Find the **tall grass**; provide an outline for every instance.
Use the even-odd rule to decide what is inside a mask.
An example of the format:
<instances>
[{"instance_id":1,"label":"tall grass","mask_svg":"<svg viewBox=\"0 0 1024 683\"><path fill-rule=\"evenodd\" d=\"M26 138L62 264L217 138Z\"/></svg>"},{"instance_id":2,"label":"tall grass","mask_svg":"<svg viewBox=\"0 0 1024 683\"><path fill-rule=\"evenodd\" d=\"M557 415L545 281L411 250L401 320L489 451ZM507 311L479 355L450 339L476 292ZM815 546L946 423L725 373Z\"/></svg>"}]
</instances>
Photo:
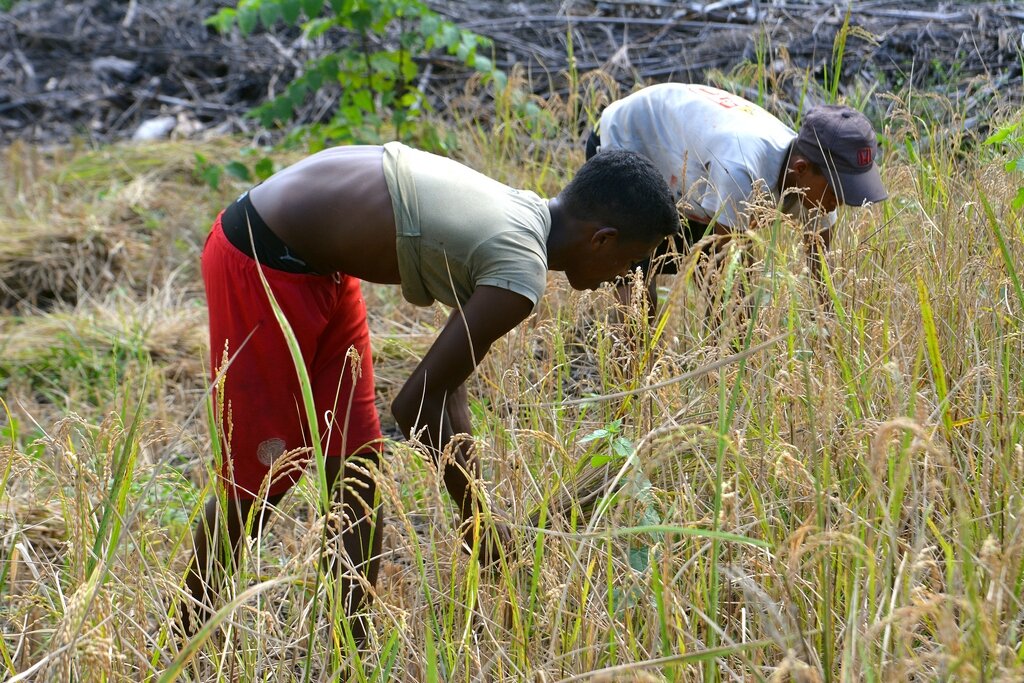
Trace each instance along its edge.
<instances>
[{"instance_id":1,"label":"tall grass","mask_svg":"<svg viewBox=\"0 0 1024 683\"><path fill-rule=\"evenodd\" d=\"M496 569L483 570L455 532L454 512L431 466L407 442L392 442L376 476L386 515L383 567L371 608L370 646L355 654L322 578L325 485L316 469L290 492L260 539L246 547L208 629L186 644L171 638L169 608L181 595L189 529L213 486L207 465L212 443L206 413L204 322L196 265L205 225L236 188L213 192L188 172L195 146L122 147L50 157L37 150L9 149L4 164L0 259L7 287L67 273L60 301L8 307L2 328L0 462L0 664L9 680L214 681L557 680L1018 680L1023 674L1024 494L1022 309L1018 266L1024 251L1021 216L1010 204L1018 189L991 148L971 148L927 122L913 97L882 101L890 147L883 172L892 198L883 206L844 211L828 273L829 307L818 302L793 225L772 213L749 242L757 263L707 280L691 267L664 284L664 315L651 335L639 305L614 313L610 292L575 293L556 275L537 314L493 348L470 385L492 516L514 525L515 545ZM468 87L452 130L460 158L507 182L552 195L583 161L575 126L618 94L607 78L583 73L567 99L529 97L515 73L485 122L480 92ZM391 289L366 285L382 409L444 322L442 311L411 309ZM112 276L88 279L101 265L53 260L49 270L18 241L25 223L49 226L55 243L76 243L85 225L103 239L116 234L133 258L115 261L104 248L76 252L107 264ZM714 331L704 313L710 306L739 309L736 292L756 292L757 311ZM575 508L570 493L593 480L618 479L617 492Z\"/></svg>"}]
</instances>

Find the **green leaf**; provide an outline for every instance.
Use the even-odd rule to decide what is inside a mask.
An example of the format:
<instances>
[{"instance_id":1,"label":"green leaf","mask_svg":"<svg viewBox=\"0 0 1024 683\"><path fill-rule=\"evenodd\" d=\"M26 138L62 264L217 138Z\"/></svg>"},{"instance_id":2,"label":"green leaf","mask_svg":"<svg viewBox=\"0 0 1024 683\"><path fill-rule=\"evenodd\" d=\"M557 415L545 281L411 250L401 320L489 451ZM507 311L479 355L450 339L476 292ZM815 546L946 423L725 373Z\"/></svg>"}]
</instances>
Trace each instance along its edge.
<instances>
[{"instance_id":1,"label":"green leaf","mask_svg":"<svg viewBox=\"0 0 1024 683\"><path fill-rule=\"evenodd\" d=\"M282 13L282 9L276 1L265 1L260 5L259 10L260 19L263 25L268 29L272 29L277 20L281 18ZM283 0L286 4L288 0Z\"/></svg>"},{"instance_id":2,"label":"green leaf","mask_svg":"<svg viewBox=\"0 0 1024 683\"><path fill-rule=\"evenodd\" d=\"M299 0L280 0L280 8L285 22L290 25L294 25L298 20L301 7Z\"/></svg>"},{"instance_id":3,"label":"green leaf","mask_svg":"<svg viewBox=\"0 0 1024 683\"><path fill-rule=\"evenodd\" d=\"M227 33L235 23L236 19L236 10L231 8L223 8L215 14L204 21L204 25L212 26L221 34Z\"/></svg>"},{"instance_id":4,"label":"green leaf","mask_svg":"<svg viewBox=\"0 0 1024 683\"><path fill-rule=\"evenodd\" d=\"M374 671L371 679L371 683L377 683L392 680L391 672L398 654L401 650L401 646L405 643L399 639L401 631L397 629L392 632L390 637L381 652L378 666Z\"/></svg>"},{"instance_id":5,"label":"green leaf","mask_svg":"<svg viewBox=\"0 0 1024 683\"><path fill-rule=\"evenodd\" d=\"M407 59L403 61L401 68L402 76L406 81L412 81L416 76L418 72L418 68L415 62L410 59Z\"/></svg>"},{"instance_id":6,"label":"green leaf","mask_svg":"<svg viewBox=\"0 0 1024 683\"><path fill-rule=\"evenodd\" d=\"M218 165L208 165L200 171L200 176L207 185L209 187L213 190L218 190L222 173L222 168Z\"/></svg>"},{"instance_id":7,"label":"green leaf","mask_svg":"<svg viewBox=\"0 0 1024 683\"><path fill-rule=\"evenodd\" d=\"M218 190L222 170L220 166L210 163L205 156L197 152L194 156L196 165L194 174L201 179L213 190Z\"/></svg>"},{"instance_id":8,"label":"green leaf","mask_svg":"<svg viewBox=\"0 0 1024 683\"><path fill-rule=\"evenodd\" d=\"M324 0L301 0L301 4L302 10L306 17L311 20L319 17L323 9L324 4Z\"/></svg>"},{"instance_id":9,"label":"green leaf","mask_svg":"<svg viewBox=\"0 0 1024 683\"><path fill-rule=\"evenodd\" d=\"M381 51L370 54L370 63L376 75L385 74L390 76L398 72L398 65L399 53L388 51Z\"/></svg>"},{"instance_id":10,"label":"green leaf","mask_svg":"<svg viewBox=\"0 0 1024 683\"><path fill-rule=\"evenodd\" d=\"M420 33L424 36L435 36L439 31L441 24L441 19L437 14L431 13L427 13L421 18L420 25Z\"/></svg>"},{"instance_id":11,"label":"green leaf","mask_svg":"<svg viewBox=\"0 0 1024 683\"><path fill-rule=\"evenodd\" d=\"M623 437L617 437L612 442L612 450L615 456L621 459L628 458L632 453L634 449L634 445L630 439Z\"/></svg>"},{"instance_id":12,"label":"green leaf","mask_svg":"<svg viewBox=\"0 0 1024 683\"><path fill-rule=\"evenodd\" d=\"M286 96L292 104L293 108L301 106L304 102L308 93L308 86L305 80L300 78L290 83L286 89Z\"/></svg>"},{"instance_id":13,"label":"green leaf","mask_svg":"<svg viewBox=\"0 0 1024 683\"><path fill-rule=\"evenodd\" d=\"M319 69L315 69L308 72L305 76L305 80L308 87L311 92L315 92L319 91L323 82L323 73Z\"/></svg>"},{"instance_id":14,"label":"green leaf","mask_svg":"<svg viewBox=\"0 0 1024 683\"><path fill-rule=\"evenodd\" d=\"M579 443L587 443L599 439L609 438L614 433L605 428L600 428L579 439Z\"/></svg>"},{"instance_id":15,"label":"green leaf","mask_svg":"<svg viewBox=\"0 0 1024 683\"><path fill-rule=\"evenodd\" d=\"M1011 205L1014 210L1019 210L1024 208L1024 187L1019 188L1017 193L1013 200L1011 201Z\"/></svg>"},{"instance_id":16,"label":"green leaf","mask_svg":"<svg viewBox=\"0 0 1024 683\"><path fill-rule=\"evenodd\" d=\"M270 177L274 172L274 161L269 157L262 157L254 166L254 171L257 179L261 181Z\"/></svg>"},{"instance_id":17,"label":"green leaf","mask_svg":"<svg viewBox=\"0 0 1024 683\"><path fill-rule=\"evenodd\" d=\"M238 161L232 161L225 165L224 169L227 173L236 178L243 181L248 182L252 182L252 176L248 168L242 163Z\"/></svg>"},{"instance_id":18,"label":"green leaf","mask_svg":"<svg viewBox=\"0 0 1024 683\"><path fill-rule=\"evenodd\" d=\"M494 81L495 88L498 92L505 90L508 82L507 76L504 71L495 69L490 74Z\"/></svg>"},{"instance_id":19,"label":"green leaf","mask_svg":"<svg viewBox=\"0 0 1024 683\"><path fill-rule=\"evenodd\" d=\"M346 128L354 128L359 126L363 123L364 117L364 110L354 106L348 106L340 109L337 118L339 118L341 122L347 124Z\"/></svg>"},{"instance_id":20,"label":"green leaf","mask_svg":"<svg viewBox=\"0 0 1024 683\"><path fill-rule=\"evenodd\" d=\"M580 439L578 443L587 443L594 440L608 438L619 433L621 430L622 419L621 418L608 423L603 427L597 429Z\"/></svg>"},{"instance_id":21,"label":"green leaf","mask_svg":"<svg viewBox=\"0 0 1024 683\"><path fill-rule=\"evenodd\" d=\"M275 99L272 104L272 114L275 121L284 122L291 118L294 110L292 102L286 97L281 96Z\"/></svg>"},{"instance_id":22,"label":"green leaf","mask_svg":"<svg viewBox=\"0 0 1024 683\"><path fill-rule=\"evenodd\" d=\"M249 111L248 115L256 118L260 121L260 125L267 129L274 125L274 115L272 102L268 102Z\"/></svg>"},{"instance_id":23,"label":"green leaf","mask_svg":"<svg viewBox=\"0 0 1024 683\"><path fill-rule=\"evenodd\" d=\"M332 9L336 15L341 15L347 12L348 6L350 4L350 0L330 0L330 5Z\"/></svg>"},{"instance_id":24,"label":"green leaf","mask_svg":"<svg viewBox=\"0 0 1024 683\"><path fill-rule=\"evenodd\" d=\"M305 32L307 37L311 39L319 37L326 33L331 28L337 24L333 19L325 18L311 19L305 26Z\"/></svg>"},{"instance_id":25,"label":"green leaf","mask_svg":"<svg viewBox=\"0 0 1024 683\"><path fill-rule=\"evenodd\" d=\"M482 55L477 54L474 60L473 66L478 72L489 73L493 70L493 62L488 58Z\"/></svg>"},{"instance_id":26,"label":"green leaf","mask_svg":"<svg viewBox=\"0 0 1024 683\"><path fill-rule=\"evenodd\" d=\"M398 103L400 107L407 111L410 117L414 116L416 112L423 111L431 111L429 103L423 98L421 93L418 90L414 89L405 93L400 99ZM418 109L412 109L418 105Z\"/></svg>"},{"instance_id":27,"label":"green leaf","mask_svg":"<svg viewBox=\"0 0 1024 683\"><path fill-rule=\"evenodd\" d=\"M425 680L429 683L438 683L442 680L438 668L438 655L434 641L432 628L428 625L425 631L426 640L425 645L425 655L426 659L425 666Z\"/></svg>"},{"instance_id":28,"label":"green leaf","mask_svg":"<svg viewBox=\"0 0 1024 683\"><path fill-rule=\"evenodd\" d=\"M259 12L249 7L238 9L237 20L239 29L243 35L247 36L253 31L256 26L259 19Z\"/></svg>"},{"instance_id":29,"label":"green leaf","mask_svg":"<svg viewBox=\"0 0 1024 683\"><path fill-rule=\"evenodd\" d=\"M346 16L341 18L346 20L353 30L361 32L367 30L372 22L373 18L370 12L365 9L360 9L355 11L349 12Z\"/></svg>"},{"instance_id":30,"label":"green leaf","mask_svg":"<svg viewBox=\"0 0 1024 683\"><path fill-rule=\"evenodd\" d=\"M609 535L614 538L627 537L650 534L672 534L681 536L714 539L724 542L732 542L766 548L773 548L772 544L764 540L731 533L696 527L685 527L667 524L657 524L632 527L618 527L601 533Z\"/></svg>"},{"instance_id":31,"label":"green leaf","mask_svg":"<svg viewBox=\"0 0 1024 683\"><path fill-rule=\"evenodd\" d=\"M631 609L642 603L643 596L637 586L633 585L625 590L619 587L614 587L612 591L612 604L617 614L621 615L624 610Z\"/></svg>"},{"instance_id":32,"label":"green leaf","mask_svg":"<svg viewBox=\"0 0 1024 683\"><path fill-rule=\"evenodd\" d=\"M649 564L649 548L646 546L635 548L631 548L629 551L629 564L636 572L642 572L646 570Z\"/></svg>"},{"instance_id":33,"label":"green leaf","mask_svg":"<svg viewBox=\"0 0 1024 683\"><path fill-rule=\"evenodd\" d=\"M367 90L360 90L352 94L352 101L362 112L371 112L374 110L372 93Z\"/></svg>"},{"instance_id":34,"label":"green leaf","mask_svg":"<svg viewBox=\"0 0 1024 683\"><path fill-rule=\"evenodd\" d=\"M1015 132L1020 123L1003 126L987 138L983 143L987 145L993 145L1003 142L1009 138L1009 136Z\"/></svg>"},{"instance_id":35,"label":"green leaf","mask_svg":"<svg viewBox=\"0 0 1024 683\"><path fill-rule=\"evenodd\" d=\"M461 34L457 27L450 23L446 22L441 29L440 39L442 44L451 52L454 50L455 45L460 43Z\"/></svg>"}]
</instances>

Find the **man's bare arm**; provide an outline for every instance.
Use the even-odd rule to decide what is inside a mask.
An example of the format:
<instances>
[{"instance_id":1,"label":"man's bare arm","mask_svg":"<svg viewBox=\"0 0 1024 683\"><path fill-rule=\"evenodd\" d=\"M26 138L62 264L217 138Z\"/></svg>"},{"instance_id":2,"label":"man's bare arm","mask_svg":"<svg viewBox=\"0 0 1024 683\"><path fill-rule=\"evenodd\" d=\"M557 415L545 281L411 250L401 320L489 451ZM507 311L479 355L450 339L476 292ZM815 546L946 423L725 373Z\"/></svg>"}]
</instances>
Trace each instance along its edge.
<instances>
[{"instance_id":1,"label":"man's bare arm","mask_svg":"<svg viewBox=\"0 0 1024 683\"><path fill-rule=\"evenodd\" d=\"M473 498L469 477L476 475L476 464L471 456L468 440L452 449L453 462L445 460L443 453L455 435L470 431L470 420L463 384L495 341L504 335L527 317L532 308L531 302L522 296L498 287L482 286L476 289L463 308L453 314L421 362L413 372L392 404L392 412L406 437L418 436L439 468L447 489L465 519L473 514Z\"/></svg>"}]
</instances>

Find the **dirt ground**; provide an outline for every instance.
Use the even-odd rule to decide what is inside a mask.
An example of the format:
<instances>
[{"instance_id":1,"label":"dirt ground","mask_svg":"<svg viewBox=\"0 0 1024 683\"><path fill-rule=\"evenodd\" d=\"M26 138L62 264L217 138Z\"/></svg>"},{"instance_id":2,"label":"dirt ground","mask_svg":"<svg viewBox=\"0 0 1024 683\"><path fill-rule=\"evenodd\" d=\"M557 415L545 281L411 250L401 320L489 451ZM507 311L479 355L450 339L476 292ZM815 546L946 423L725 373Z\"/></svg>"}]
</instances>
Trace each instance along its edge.
<instances>
[{"instance_id":1,"label":"dirt ground","mask_svg":"<svg viewBox=\"0 0 1024 683\"><path fill-rule=\"evenodd\" d=\"M202 21L230 2L223 0L17 0L10 12L0 13L0 145L19 140L41 144L61 144L77 138L100 142L132 137L146 124L155 135L193 136L201 131L257 133L255 123L242 115L268 95L280 91L308 60L351 38L337 31L311 42L294 29L221 36ZM651 0L475 2L432 0L430 6L463 26L493 39L495 61L501 68L522 65L539 95L563 89L570 36L578 72L603 68L627 89L637 82L702 80L710 69L728 71L744 61L757 61L758 45L767 46L763 59L771 71L821 74L831 58L835 36L845 22L844 8L830 2L779 0L719 0L715 2ZM962 103L965 118L984 119L997 106L1020 103L1023 8L1019 3L947 3L877 0L852 3L850 24L858 28L847 40L840 91L878 93L910 86ZM453 90L461 88L468 74L449 56L434 54L420 56L421 83L442 112ZM324 116L323 107L310 107L300 114L305 122ZM799 93L783 93L792 101Z\"/></svg>"}]
</instances>

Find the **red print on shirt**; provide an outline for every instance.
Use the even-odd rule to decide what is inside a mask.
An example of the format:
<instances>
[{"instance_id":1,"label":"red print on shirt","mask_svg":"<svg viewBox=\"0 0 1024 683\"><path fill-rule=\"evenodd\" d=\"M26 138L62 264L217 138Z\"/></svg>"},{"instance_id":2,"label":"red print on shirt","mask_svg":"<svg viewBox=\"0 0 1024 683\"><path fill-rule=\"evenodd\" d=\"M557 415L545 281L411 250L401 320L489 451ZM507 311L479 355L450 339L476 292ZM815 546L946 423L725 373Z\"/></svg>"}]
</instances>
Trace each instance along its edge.
<instances>
[{"instance_id":1,"label":"red print on shirt","mask_svg":"<svg viewBox=\"0 0 1024 683\"><path fill-rule=\"evenodd\" d=\"M703 95L720 106L729 109L742 106L745 102L728 93L705 87L699 86L693 89Z\"/></svg>"}]
</instances>

